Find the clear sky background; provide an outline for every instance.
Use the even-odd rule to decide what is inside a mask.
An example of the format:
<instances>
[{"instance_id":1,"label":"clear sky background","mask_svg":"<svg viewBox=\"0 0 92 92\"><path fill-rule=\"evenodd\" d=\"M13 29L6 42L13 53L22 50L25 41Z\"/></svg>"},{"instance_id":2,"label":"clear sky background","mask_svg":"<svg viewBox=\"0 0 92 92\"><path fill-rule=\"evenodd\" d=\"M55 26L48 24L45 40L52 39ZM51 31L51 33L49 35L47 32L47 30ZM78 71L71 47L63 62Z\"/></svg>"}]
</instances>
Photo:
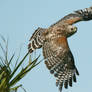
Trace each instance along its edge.
<instances>
[{"instance_id":1,"label":"clear sky background","mask_svg":"<svg viewBox=\"0 0 92 92\"><path fill-rule=\"evenodd\" d=\"M22 45L22 50L21 57L24 56L27 51L27 47L28 41L33 32L39 27L43 27L44 28L48 27L52 24L60 19L64 16L74 11L75 10L86 8L92 6L92 0L0 0L0 34L2 34L5 38L9 38L9 45L10 51L11 53L15 51L16 51L16 54L19 50L21 45ZM63 89L63 92L91 92L92 90L92 21L87 21L89 22L82 22L75 24L78 28L78 32L70 38L68 40L71 50L74 56L76 65L79 71L80 75L81 76L77 77L78 82L76 83L72 83L74 84L72 88L70 86L68 90ZM24 88L28 91L26 92L59 92L57 87L55 85L55 81L56 81L53 75L50 74L48 70L45 66L44 62L41 62L38 66L31 71L24 79L19 82L20 83L22 83ZM41 50L39 50L35 52L38 54L37 57L41 52ZM20 88L18 92L24 92ZM44 58L41 55L40 59ZM24 62L27 63L27 61Z\"/></svg>"}]
</instances>

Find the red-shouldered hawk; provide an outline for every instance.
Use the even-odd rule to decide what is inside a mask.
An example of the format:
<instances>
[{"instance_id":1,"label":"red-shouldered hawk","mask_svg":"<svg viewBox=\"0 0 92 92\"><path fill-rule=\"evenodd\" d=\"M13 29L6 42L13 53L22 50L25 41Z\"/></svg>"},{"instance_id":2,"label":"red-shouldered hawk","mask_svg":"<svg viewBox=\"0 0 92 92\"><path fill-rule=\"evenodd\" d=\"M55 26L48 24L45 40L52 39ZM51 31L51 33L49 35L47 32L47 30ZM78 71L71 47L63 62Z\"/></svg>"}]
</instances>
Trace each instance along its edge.
<instances>
[{"instance_id":1,"label":"red-shouldered hawk","mask_svg":"<svg viewBox=\"0 0 92 92\"><path fill-rule=\"evenodd\" d=\"M28 49L31 54L34 50L42 47L43 51L44 60L46 65L49 70L50 70L51 74L55 74L54 75L56 78L56 86L60 86L59 87L60 92L62 91L63 84L66 89L68 88L68 85L72 87L72 83L75 82L76 82L76 75L79 75L79 73L75 65L73 56L70 49L68 45L67 38L74 34L75 32L76 34L77 29L78 28L72 25L73 24L80 21L85 21L92 20L92 7L88 7L90 8L86 8L82 10L78 10L73 13L70 14L66 16L54 24L52 25L48 28L47 29L43 28L39 28L35 31L30 39L30 44L29 42Z\"/></svg>"}]
</instances>

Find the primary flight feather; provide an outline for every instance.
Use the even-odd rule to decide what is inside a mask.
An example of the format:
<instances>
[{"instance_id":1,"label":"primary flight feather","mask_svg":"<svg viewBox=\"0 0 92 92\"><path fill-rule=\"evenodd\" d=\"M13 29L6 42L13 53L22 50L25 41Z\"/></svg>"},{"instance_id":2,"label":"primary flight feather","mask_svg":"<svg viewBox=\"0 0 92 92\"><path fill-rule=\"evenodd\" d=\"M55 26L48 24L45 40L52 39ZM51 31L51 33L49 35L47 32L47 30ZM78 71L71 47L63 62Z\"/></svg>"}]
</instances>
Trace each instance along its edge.
<instances>
[{"instance_id":1,"label":"primary flight feather","mask_svg":"<svg viewBox=\"0 0 92 92\"><path fill-rule=\"evenodd\" d=\"M79 75L79 73L76 67L74 62L74 58L70 49L68 45L67 38L71 36L75 33L76 33L77 29L78 28L72 25L75 23L81 21L85 21L92 20L92 7L88 7L90 8L86 8L82 10L78 10L73 13L69 14L54 24L49 27L50 28L40 28L40 27L35 31L30 39L30 42L28 46L28 50L31 54L34 50L41 48L42 48L43 52L44 60L47 67L50 71L50 73L54 75L56 78L56 86L58 86L60 91L61 92L63 85L67 90L68 86L71 86L72 88L72 83L75 82L76 82L76 75Z\"/></svg>"}]
</instances>

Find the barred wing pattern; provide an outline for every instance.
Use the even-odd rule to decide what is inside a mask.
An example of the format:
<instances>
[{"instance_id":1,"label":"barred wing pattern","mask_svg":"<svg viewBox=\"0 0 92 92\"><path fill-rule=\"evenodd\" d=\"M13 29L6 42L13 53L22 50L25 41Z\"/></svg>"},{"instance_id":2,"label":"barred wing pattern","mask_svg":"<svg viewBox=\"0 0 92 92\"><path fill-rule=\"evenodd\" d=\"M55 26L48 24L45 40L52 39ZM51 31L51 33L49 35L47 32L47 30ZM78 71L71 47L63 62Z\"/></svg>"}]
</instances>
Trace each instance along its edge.
<instances>
[{"instance_id":1,"label":"barred wing pattern","mask_svg":"<svg viewBox=\"0 0 92 92\"><path fill-rule=\"evenodd\" d=\"M86 8L82 10L78 10L73 13L71 13L66 16L54 24L50 26L50 27L46 29L42 28L39 28L35 31L30 39L30 42L28 46L28 50L31 54L34 50L41 48L42 46L43 50L43 54L45 61L45 63L47 67L50 71L56 78L56 86L59 86L59 90L62 91L63 84L65 88L68 88L68 84L70 86L72 86L73 81L76 82L76 75L79 75L78 71L75 65L73 56L68 46L67 39L68 38L65 34L65 37L61 37L59 36L64 36L63 34L67 33L66 32L66 30L63 31L62 34L59 34L58 29L58 27L62 27L63 24L64 26L64 24L68 26L80 21L87 21L92 20L92 7L88 7L90 8ZM65 28L61 28L62 30ZM58 31L55 31L56 30ZM53 38L55 39L52 39Z\"/></svg>"},{"instance_id":2,"label":"barred wing pattern","mask_svg":"<svg viewBox=\"0 0 92 92\"><path fill-rule=\"evenodd\" d=\"M67 15L63 18L57 22L50 26L52 27L56 25L63 24L61 23L66 23L71 25L77 22L81 21L85 21L92 20L92 7L88 7L90 8L81 9L76 11L73 12L75 13L71 13Z\"/></svg>"},{"instance_id":3,"label":"barred wing pattern","mask_svg":"<svg viewBox=\"0 0 92 92\"><path fill-rule=\"evenodd\" d=\"M68 84L70 86L72 86L72 79L75 83L76 81L76 74L79 75L77 68L75 67L74 60L73 56L69 48L68 47L67 41L65 37L60 37L62 38L56 38L52 40L49 42L48 41L44 43L43 48L43 54L45 61L45 63L47 67L50 71L50 73L54 74L54 75L56 78L56 86L60 86L59 87L60 92L62 91L62 90L63 84L66 89L68 88Z\"/></svg>"},{"instance_id":4,"label":"barred wing pattern","mask_svg":"<svg viewBox=\"0 0 92 92\"><path fill-rule=\"evenodd\" d=\"M31 42L28 44L28 50L31 54L34 50L41 48L43 44L45 38L42 36L43 32L47 29L39 28L33 33L33 34L29 41Z\"/></svg>"}]
</instances>

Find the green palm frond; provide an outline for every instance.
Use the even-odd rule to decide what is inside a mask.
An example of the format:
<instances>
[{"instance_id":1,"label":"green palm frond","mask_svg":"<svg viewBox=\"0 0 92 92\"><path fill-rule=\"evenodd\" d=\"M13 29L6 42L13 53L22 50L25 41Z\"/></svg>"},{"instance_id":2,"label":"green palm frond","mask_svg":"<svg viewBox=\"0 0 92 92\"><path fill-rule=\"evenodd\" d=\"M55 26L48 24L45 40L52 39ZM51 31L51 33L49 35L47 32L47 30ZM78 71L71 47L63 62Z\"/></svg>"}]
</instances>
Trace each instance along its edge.
<instances>
[{"instance_id":1,"label":"green palm frond","mask_svg":"<svg viewBox=\"0 0 92 92\"><path fill-rule=\"evenodd\" d=\"M18 85L20 86L15 86L21 79L25 77L28 72L30 71L41 62L41 61L37 63L38 59L40 56L39 56L34 60L32 62L31 57L30 55L29 59L28 64L23 68L19 71L18 69L20 69L20 67L29 55L29 53L26 53L24 57L19 61L19 56L18 56L16 61L15 64L16 65L12 70L11 65L12 61L14 63L15 52L14 54L11 54L13 55L9 58L11 59L8 59L8 41L5 40L3 36L0 35L1 38L5 45L5 48L3 47L1 43L0 44L0 51L1 49L3 53L3 57L0 53L0 92L17 92L18 88L21 87L24 91L25 92L27 91L22 87L22 84Z\"/></svg>"}]
</instances>

